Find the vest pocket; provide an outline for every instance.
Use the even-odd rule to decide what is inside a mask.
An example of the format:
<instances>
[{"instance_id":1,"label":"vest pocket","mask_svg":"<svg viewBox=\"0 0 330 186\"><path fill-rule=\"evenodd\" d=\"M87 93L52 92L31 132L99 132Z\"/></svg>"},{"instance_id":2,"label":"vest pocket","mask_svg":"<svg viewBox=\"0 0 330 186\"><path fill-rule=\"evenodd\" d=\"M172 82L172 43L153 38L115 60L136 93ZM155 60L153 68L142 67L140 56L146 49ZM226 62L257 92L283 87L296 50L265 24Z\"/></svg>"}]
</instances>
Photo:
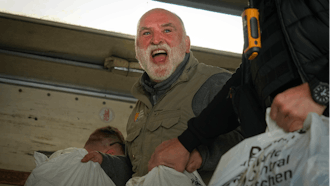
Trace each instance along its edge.
<instances>
[{"instance_id":1,"label":"vest pocket","mask_svg":"<svg viewBox=\"0 0 330 186\"><path fill-rule=\"evenodd\" d=\"M126 140L127 142L131 142L140 134L141 128L137 128L136 131L132 132L128 134Z\"/></svg>"},{"instance_id":2,"label":"vest pocket","mask_svg":"<svg viewBox=\"0 0 330 186\"><path fill-rule=\"evenodd\" d=\"M173 126L179 122L180 116L181 114L179 110L165 110L160 111L153 113L152 118L150 118L150 123L149 121L146 127L150 132L152 132L156 130L161 126L167 129L171 128Z\"/></svg>"},{"instance_id":3,"label":"vest pocket","mask_svg":"<svg viewBox=\"0 0 330 186\"><path fill-rule=\"evenodd\" d=\"M146 128L151 132L152 132L159 128L159 127L162 123L162 121L154 121L156 122L152 122L149 126L148 124Z\"/></svg>"},{"instance_id":4,"label":"vest pocket","mask_svg":"<svg viewBox=\"0 0 330 186\"><path fill-rule=\"evenodd\" d=\"M162 126L168 129L170 128L179 122L180 117L175 117L173 118L172 118L165 120L162 122Z\"/></svg>"},{"instance_id":5,"label":"vest pocket","mask_svg":"<svg viewBox=\"0 0 330 186\"><path fill-rule=\"evenodd\" d=\"M150 122L148 122L147 129L148 139L149 141L153 141L152 144L152 148L155 148L164 141L174 138L178 137L187 127L187 123L181 121L181 112L177 110L173 110L169 111L168 110L166 111L160 112L154 116ZM154 149L152 149L153 153Z\"/></svg>"},{"instance_id":6,"label":"vest pocket","mask_svg":"<svg viewBox=\"0 0 330 186\"><path fill-rule=\"evenodd\" d=\"M138 152L139 142L134 140L140 135L141 129L142 128L136 128L136 130L128 134L126 139L128 147L128 154L132 164L132 168L133 172L136 172L137 170L137 166L139 158L138 156L142 153L140 152Z\"/></svg>"}]
</instances>

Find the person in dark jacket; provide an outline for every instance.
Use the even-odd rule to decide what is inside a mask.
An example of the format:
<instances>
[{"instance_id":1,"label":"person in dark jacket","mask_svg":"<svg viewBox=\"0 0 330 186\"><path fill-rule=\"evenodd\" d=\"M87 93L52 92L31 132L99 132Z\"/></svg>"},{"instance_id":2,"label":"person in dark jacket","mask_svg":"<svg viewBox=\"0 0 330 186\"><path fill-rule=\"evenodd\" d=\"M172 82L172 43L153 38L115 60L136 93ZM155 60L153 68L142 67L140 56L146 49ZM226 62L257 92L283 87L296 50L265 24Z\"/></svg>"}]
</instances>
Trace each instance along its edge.
<instances>
[{"instance_id":1,"label":"person in dark jacket","mask_svg":"<svg viewBox=\"0 0 330 186\"><path fill-rule=\"evenodd\" d=\"M158 165L163 165L171 167L179 171L185 170L188 163L201 160L191 153L199 144L209 144L218 135L227 133L237 127L237 118L247 138L264 132L266 125L264 116L267 107L271 107L270 116L280 127L289 132L300 129L309 112L315 112L320 115L328 116L329 96L329 2L325 0L315 1L297 1L266 0L264 1L255 1L255 5L259 8L262 46L259 56L255 60L249 61L244 59L241 65L205 110L197 117L188 120L188 128L179 137L164 142L157 147L149 163L149 170Z\"/></svg>"}]
</instances>

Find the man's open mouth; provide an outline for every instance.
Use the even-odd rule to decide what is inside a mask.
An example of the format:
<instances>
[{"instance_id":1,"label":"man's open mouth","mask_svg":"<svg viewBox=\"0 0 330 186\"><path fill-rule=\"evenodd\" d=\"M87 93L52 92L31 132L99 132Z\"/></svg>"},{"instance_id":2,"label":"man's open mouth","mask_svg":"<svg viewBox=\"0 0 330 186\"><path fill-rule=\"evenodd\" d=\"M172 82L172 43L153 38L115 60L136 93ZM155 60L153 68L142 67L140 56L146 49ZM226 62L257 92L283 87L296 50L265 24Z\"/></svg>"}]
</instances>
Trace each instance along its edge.
<instances>
[{"instance_id":1,"label":"man's open mouth","mask_svg":"<svg viewBox=\"0 0 330 186\"><path fill-rule=\"evenodd\" d=\"M165 50L161 49L159 49L152 51L152 55L151 53L153 59L154 59L155 62L163 62L165 61L167 56L167 52Z\"/></svg>"},{"instance_id":2,"label":"man's open mouth","mask_svg":"<svg viewBox=\"0 0 330 186\"><path fill-rule=\"evenodd\" d=\"M165 50L161 49L157 49L157 50L152 51L152 57L154 57L160 55L166 55L167 57L167 52Z\"/></svg>"}]
</instances>

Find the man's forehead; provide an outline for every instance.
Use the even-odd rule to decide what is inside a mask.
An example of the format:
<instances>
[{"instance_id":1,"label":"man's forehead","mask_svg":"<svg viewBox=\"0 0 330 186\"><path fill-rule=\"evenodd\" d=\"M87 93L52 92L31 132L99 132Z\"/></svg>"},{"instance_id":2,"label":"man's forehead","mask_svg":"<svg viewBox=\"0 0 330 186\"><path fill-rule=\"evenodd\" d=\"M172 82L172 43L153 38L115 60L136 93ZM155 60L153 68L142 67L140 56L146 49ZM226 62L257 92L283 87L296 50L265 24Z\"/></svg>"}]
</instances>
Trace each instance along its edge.
<instances>
[{"instance_id":1,"label":"man's forehead","mask_svg":"<svg viewBox=\"0 0 330 186\"><path fill-rule=\"evenodd\" d=\"M147 27L148 24L155 24L155 23L160 25L163 26L175 25L180 24L180 21L178 17L172 13L168 11L161 9L155 9L157 10L152 10L146 13L141 17L139 27Z\"/></svg>"}]
</instances>

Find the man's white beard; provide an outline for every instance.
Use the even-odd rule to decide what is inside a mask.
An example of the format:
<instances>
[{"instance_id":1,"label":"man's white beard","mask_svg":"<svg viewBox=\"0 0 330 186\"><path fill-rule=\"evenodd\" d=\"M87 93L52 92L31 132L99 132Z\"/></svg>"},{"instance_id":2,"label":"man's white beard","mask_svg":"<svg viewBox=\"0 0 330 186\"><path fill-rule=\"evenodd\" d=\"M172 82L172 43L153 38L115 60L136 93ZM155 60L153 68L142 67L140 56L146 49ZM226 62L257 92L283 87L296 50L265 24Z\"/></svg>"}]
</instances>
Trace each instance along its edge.
<instances>
[{"instance_id":1,"label":"man's white beard","mask_svg":"<svg viewBox=\"0 0 330 186\"><path fill-rule=\"evenodd\" d=\"M171 76L176 69L178 65L182 62L185 56L185 44L184 40L181 44L175 47L171 48L166 44L165 43L160 45L150 45L146 50L140 49L140 48L136 46L137 57L139 62L141 66L146 72L152 80L157 81L161 81L165 80ZM167 57L168 61L164 64L157 64L153 63L150 59L151 52L157 49L165 49L167 52Z\"/></svg>"}]
</instances>

